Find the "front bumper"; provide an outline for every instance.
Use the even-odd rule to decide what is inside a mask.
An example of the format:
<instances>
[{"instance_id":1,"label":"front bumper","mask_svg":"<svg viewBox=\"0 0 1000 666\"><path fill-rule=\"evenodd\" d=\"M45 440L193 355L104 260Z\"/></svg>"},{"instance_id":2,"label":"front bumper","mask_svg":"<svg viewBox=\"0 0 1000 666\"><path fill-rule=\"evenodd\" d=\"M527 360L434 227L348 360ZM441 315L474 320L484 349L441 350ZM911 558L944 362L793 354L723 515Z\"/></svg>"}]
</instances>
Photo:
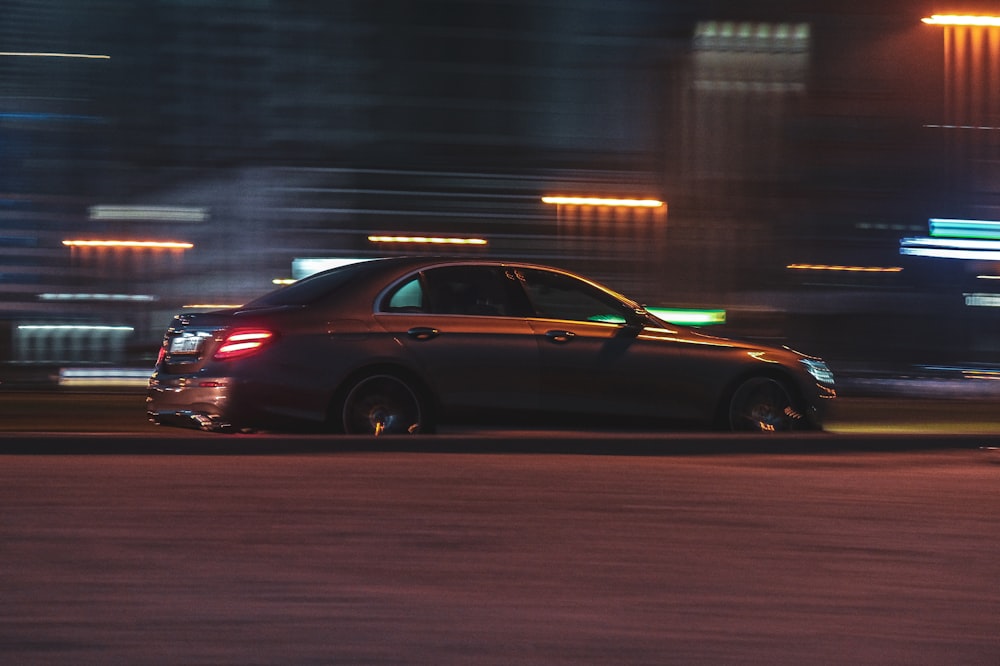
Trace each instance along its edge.
<instances>
[{"instance_id":1,"label":"front bumper","mask_svg":"<svg viewBox=\"0 0 1000 666\"><path fill-rule=\"evenodd\" d=\"M811 388L814 392L809 405L809 418L814 427L818 429L822 429L833 403L837 396L836 390L832 386L816 383Z\"/></svg>"}]
</instances>

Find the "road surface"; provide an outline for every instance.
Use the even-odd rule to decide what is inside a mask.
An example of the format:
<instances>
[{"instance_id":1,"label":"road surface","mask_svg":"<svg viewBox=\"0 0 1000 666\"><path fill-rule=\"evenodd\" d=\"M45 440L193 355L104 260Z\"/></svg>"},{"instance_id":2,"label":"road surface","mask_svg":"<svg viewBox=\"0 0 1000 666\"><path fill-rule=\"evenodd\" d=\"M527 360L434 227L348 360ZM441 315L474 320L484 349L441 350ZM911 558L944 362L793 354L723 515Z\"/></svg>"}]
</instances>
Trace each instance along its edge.
<instances>
[{"instance_id":1,"label":"road surface","mask_svg":"<svg viewBox=\"0 0 1000 666\"><path fill-rule=\"evenodd\" d=\"M640 456L378 452L293 455L7 455L0 458L0 661L21 664L321 664L669 664L673 663L998 664L1000 658L1000 463L989 451L953 451L784 455Z\"/></svg>"},{"instance_id":2,"label":"road surface","mask_svg":"<svg viewBox=\"0 0 1000 666\"><path fill-rule=\"evenodd\" d=\"M39 397L0 396L0 621L0 662L24 664L329 664L805 664L999 664L1000 654L1000 456L996 415L989 405L965 401L855 404L827 435L771 438L693 434L627 434L480 432L391 441L271 436L226 436L159 428L144 423L138 396L79 394Z\"/></svg>"}]
</instances>

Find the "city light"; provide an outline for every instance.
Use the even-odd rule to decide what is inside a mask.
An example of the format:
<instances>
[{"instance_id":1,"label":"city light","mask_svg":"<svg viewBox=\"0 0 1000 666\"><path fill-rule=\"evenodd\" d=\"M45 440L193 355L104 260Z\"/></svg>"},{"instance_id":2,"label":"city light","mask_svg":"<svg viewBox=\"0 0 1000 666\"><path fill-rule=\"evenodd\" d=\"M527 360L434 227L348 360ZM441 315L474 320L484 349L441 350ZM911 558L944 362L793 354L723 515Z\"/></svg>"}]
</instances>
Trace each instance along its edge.
<instances>
[{"instance_id":1,"label":"city light","mask_svg":"<svg viewBox=\"0 0 1000 666\"><path fill-rule=\"evenodd\" d=\"M996 27L1000 26L1000 17L996 16L982 15L946 15L937 14L921 19L923 23L930 25L951 26L966 26L989 27Z\"/></svg>"},{"instance_id":2,"label":"city light","mask_svg":"<svg viewBox=\"0 0 1000 666\"><path fill-rule=\"evenodd\" d=\"M991 240L960 238L940 238L918 237L901 238L901 246L905 248L915 248L920 247L946 249L989 251L1000 251L1000 240Z\"/></svg>"},{"instance_id":3,"label":"city light","mask_svg":"<svg viewBox=\"0 0 1000 666\"><path fill-rule=\"evenodd\" d=\"M903 247L900 251L901 254L920 257L954 259L982 261L1000 261L1000 251L991 251L976 249L937 248L929 247Z\"/></svg>"},{"instance_id":4,"label":"city light","mask_svg":"<svg viewBox=\"0 0 1000 666\"><path fill-rule=\"evenodd\" d=\"M486 239L476 238L433 237L417 236L401 236L379 235L370 235L367 240L376 243L404 243L427 244L481 245L487 245Z\"/></svg>"},{"instance_id":5,"label":"city light","mask_svg":"<svg viewBox=\"0 0 1000 666\"><path fill-rule=\"evenodd\" d=\"M662 207L664 202L654 199L635 199L613 198L587 197L545 196L541 199L543 203L554 205L602 206L619 207L632 207L655 208Z\"/></svg>"},{"instance_id":6,"label":"city light","mask_svg":"<svg viewBox=\"0 0 1000 666\"><path fill-rule=\"evenodd\" d=\"M1000 240L991 241L968 238L904 238L899 241L899 253L916 257L931 257L939 259L963 259L979 261L1000 261Z\"/></svg>"},{"instance_id":7,"label":"city light","mask_svg":"<svg viewBox=\"0 0 1000 666\"><path fill-rule=\"evenodd\" d=\"M173 241L137 241L115 240L75 240L63 240L62 245L70 247L126 248L141 249L190 249L194 247L193 243Z\"/></svg>"},{"instance_id":8,"label":"city light","mask_svg":"<svg viewBox=\"0 0 1000 666\"><path fill-rule=\"evenodd\" d=\"M88 325L66 324L50 325L18 325L18 330L27 331L97 331L120 332L132 332L134 329L130 326L96 325Z\"/></svg>"},{"instance_id":9,"label":"city light","mask_svg":"<svg viewBox=\"0 0 1000 666\"><path fill-rule=\"evenodd\" d=\"M150 295L128 294L81 293L43 293L38 295L39 300L52 301L83 301L138 302L152 302L158 299L154 296Z\"/></svg>"},{"instance_id":10,"label":"city light","mask_svg":"<svg viewBox=\"0 0 1000 666\"><path fill-rule=\"evenodd\" d=\"M973 307L1000 307L1000 294L992 293L965 293L964 296L966 306Z\"/></svg>"},{"instance_id":11,"label":"city light","mask_svg":"<svg viewBox=\"0 0 1000 666\"><path fill-rule=\"evenodd\" d=\"M93 59L110 60L110 55L92 54L66 53L50 52L0 52L0 56L19 57L32 57L55 58L84 59Z\"/></svg>"},{"instance_id":12,"label":"city light","mask_svg":"<svg viewBox=\"0 0 1000 666\"><path fill-rule=\"evenodd\" d=\"M148 385L151 370L147 369L119 368L60 368L58 384L62 386L144 387Z\"/></svg>"},{"instance_id":13,"label":"city light","mask_svg":"<svg viewBox=\"0 0 1000 666\"><path fill-rule=\"evenodd\" d=\"M292 259L292 278L297 279L301 279L322 271L371 260L370 258L346 257L303 257Z\"/></svg>"},{"instance_id":14,"label":"city light","mask_svg":"<svg viewBox=\"0 0 1000 666\"><path fill-rule=\"evenodd\" d=\"M196 207L162 206L100 205L89 207L89 219L103 221L113 220L134 221L157 221L191 223L204 222L209 218L206 208Z\"/></svg>"},{"instance_id":15,"label":"city light","mask_svg":"<svg viewBox=\"0 0 1000 666\"><path fill-rule=\"evenodd\" d=\"M1000 221L955 219L931 218L929 222L930 233L932 237L944 237L989 240L1000 240Z\"/></svg>"},{"instance_id":16,"label":"city light","mask_svg":"<svg viewBox=\"0 0 1000 666\"><path fill-rule=\"evenodd\" d=\"M701 326L722 324L726 323L726 311L721 309L693 309L650 307L645 307L647 311L662 320L675 325Z\"/></svg>"},{"instance_id":17,"label":"city light","mask_svg":"<svg viewBox=\"0 0 1000 666\"><path fill-rule=\"evenodd\" d=\"M996 126L978 125L966 125L944 124L925 124L921 126L930 129L947 129L952 130L957 129L964 130L993 131L1000 130L1000 127Z\"/></svg>"},{"instance_id":18,"label":"city light","mask_svg":"<svg viewBox=\"0 0 1000 666\"><path fill-rule=\"evenodd\" d=\"M886 273L897 273L903 271L902 267L849 266L843 265L805 264L790 264L785 268L793 270L829 271L842 272Z\"/></svg>"},{"instance_id":19,"label":"city light","mask_svg":"<svg viewBox=\"0 0 1000 666\"><path fill-rule=\"evenodd\" d=\"M930 218L929 223L931 237L910 237L900 239L900 254L913 256L981 261L1000 261L1000 221Z\"/></svg>"}]
</instances>

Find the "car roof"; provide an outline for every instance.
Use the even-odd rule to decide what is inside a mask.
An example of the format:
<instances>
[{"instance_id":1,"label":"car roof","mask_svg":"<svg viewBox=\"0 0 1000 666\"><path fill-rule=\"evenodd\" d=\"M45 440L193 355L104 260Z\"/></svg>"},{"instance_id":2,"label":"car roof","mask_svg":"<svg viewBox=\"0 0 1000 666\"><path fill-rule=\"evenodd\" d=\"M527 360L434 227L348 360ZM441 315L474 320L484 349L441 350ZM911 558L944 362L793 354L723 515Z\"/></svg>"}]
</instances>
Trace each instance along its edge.
<instances>
[{"instance_id":1,"label":"car roof","mask_svg":"<svg viewBox=\"0 0 1000 666\"><path fill-rule=\"evenodd\" d=\"M573 274L573 272L559 267L518 260L512 260L497 258L419 255L413 256L378 258L372 259L328 270L314 275L349 269L356 275L368 275L387 274L397 272L402 273L436 266L455 265L516 266L551 270Z\"/></svg>"}]
</instances>

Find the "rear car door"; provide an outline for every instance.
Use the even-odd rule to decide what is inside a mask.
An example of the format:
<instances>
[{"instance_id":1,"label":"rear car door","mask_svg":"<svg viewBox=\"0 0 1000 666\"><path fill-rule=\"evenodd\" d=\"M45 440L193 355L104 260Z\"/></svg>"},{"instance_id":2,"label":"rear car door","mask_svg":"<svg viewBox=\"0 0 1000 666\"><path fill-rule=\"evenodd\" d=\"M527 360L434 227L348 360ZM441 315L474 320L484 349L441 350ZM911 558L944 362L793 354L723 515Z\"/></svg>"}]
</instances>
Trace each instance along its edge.
<instances>
[{"instance_id":1,"label":"rear car door","mask_svg":"<svg viewBox=\"0 0 1000 666\"><path fill-rule=\"evenodd\" d=\"M439 397L446 409L483 409L528 410L537 408L539 351L533 330L525 318L527 305L514 277L497 265L465 264L430 268L405 278L390 289L377 305L375 320L404 347L426 381Z\"/></svg>"}]
</instances>

